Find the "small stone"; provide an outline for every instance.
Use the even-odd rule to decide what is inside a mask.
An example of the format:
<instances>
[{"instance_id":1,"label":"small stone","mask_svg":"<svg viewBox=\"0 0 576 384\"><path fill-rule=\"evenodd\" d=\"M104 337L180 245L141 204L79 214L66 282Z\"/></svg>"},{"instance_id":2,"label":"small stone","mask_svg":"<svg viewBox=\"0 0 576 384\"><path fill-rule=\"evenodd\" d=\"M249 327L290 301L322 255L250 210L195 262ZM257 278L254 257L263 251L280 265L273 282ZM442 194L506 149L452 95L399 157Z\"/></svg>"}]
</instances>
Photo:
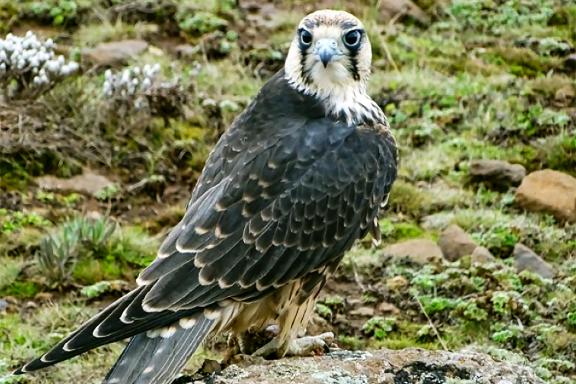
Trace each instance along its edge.
<instances>
[{"instance_id":1,"label":"small stone","mask_svg":"<svg viewBox=\"0 0 576 384\"><path fill-rule=\"evenodd\" d=\"M42 302L47 302L52 300L53 298L53 294L48 292L40 292L34 296L34 300Z\"/></svg>"},{"instance_id":2,"label":"small stone","mask_svg":"<svg viewBox=\"0 0 576 384\"><path fill-rule=\"evenodd\" d=\"M104 176L93 173L87 170L84 174L78 175L68 179L60 178L49 175L36 178L35 180L37 184L41 189L53 191L60 191L77 192L92 195L97 195L99 192L108 187L112 187L114 183Z\"/></svg>"},{"instance_id":3,"label":"small stone","mask_svg":"<svg viewBox=\"0 0 576 384\"><path fill-rule=\"evenodd\" d=\"M0 299L0 313L4 312L8 309L9 305L7 301L3 299Z\"/></svg>"},{"instance_id":4,"label":"small stone","mask_svg":"<svg viewBox=\"0 0 576 384\"><path fill-rule=\"evenodd\" d=\"M511 186L515 186L519 185L526 174L526 170L522 165L509 163L505 161L495 160L474 160L470 162L469 174L473 182L481 182L491 188L499 190L506 190Z\"/></svg>"},{"instance_id":5,"label":"small stone","mask_svg":"<svg viewBox=\"0 0 576 384\"><path fill-rule=\"evenodd\" d=\"M118 41L98 44L95 48L86 50L84 53L87 59L95 64L103 66L108 66L119 65L125 63L130 59L144 52L148 47L148 42L141 40L124 40L122 41Z\"/></svg>"},{"instance_id":6,"label":"small stone","mask_svg":"<svg viewBox=\"0 0 576 384\"><path fill-rule=\"evenodd\" d=\"M210 359L205 359L201 368L201 372L204 374L210 374L217 373L221 372L222 368L219 362L215 360Z\"/></svg>"},{"instance_id":7,"label":"small stone","mask_svg":"<svg viewBox=\"0 0 576 384\"><path fill-rule=\"evenodd\" d=\"M374 316L374 312L375 312L373 307L365 306L363 306L350 311L349 310L349 315L359 317L370 317Z\"/></svg>"},{"instance_id":8,"label":"small stone","mask_svg":"<svg viewBox=\"0 0 576 384\"><path fill-rule=\"evenodd\" d=\"M200 51L199 47L188 44L181 44L176 46L173 50L175 54L178 58L185 59L189 59L191 58Z\"/></svg>"},{"instance_id":9,"label":"small stone","mask_svg":"<svg viewBox=\"0 0 576 384\"><path fill-rule=\"evenodd\" d=\"M494 262L495 258L488 249L482 246L477 246L474 250L471 255L471 259L472 263L481 264L485 264L490 262Z\"/></svg>"},{"instance_id":10,"label":"small stone","mask_svg":"<svg viewBox=\"0 0 576 384\"><path fill-rule=\"evenodd\" d=\"M399 308L394 305L394 304L386 302L383 302L378 305L377 310L379 313L386 314L398 315L400 312Z\"/></svg>"},{"instance_id":11,"label":"small stone","mask_svg":"<svg viewBox=\"0 0 576 384\"><path fill-rule=\"evenodd\" d=\"M526 270L539 275L544 278L551 279L555 276L554 268L533 251L521 243L517 243L514 248L513 252L513 256L515 260L515 265L518 272Z\"/></svg>"},{"instance_id":12,"label":"small stone","mask_svg":"<svg viewBox=\"0 0 576 384\"><path fill-rule=\"evenodd\" d=\"M571 222L576 222L576 178L564 173L548 169L532 172L524 178L516 193L515 199L517 204L529 211L542 212L550 213L559 219Z\"/></svg>"},{"instance_id":13,"label":"small stone","mask_svg":"<svg viewBox=\"0 0 576 384\"><path fill-rule=\"evenodd\" d=\"M388 246L381 251L381 258L389 258L398 260L402 259L406 259L415 263L423 265L430 263L437 263L442 261L443 257L442 251L438 245L433 241L429 239L412 239Z\"/></svg>"},{"instance_id":14,"label":"small stone","mask_svg":"<svg viewBox=\"0 0 576 384\"><path fill-rule=\"evenodd\" d=\"M474 250L478 247L470 235L457 225L454 224L449 226L442 232L438 241L438 244L445 258L451 261L455 261L466 255L471 255Z\"/></svg>"},{"instance_id":15,"label":"small stone","mask_svg":"<svg viewBox=\"0 0 576 384\"><path fill-rule=\"evenodd\" d=\"M399 290L408 286L409 284L408 280L404 277L402 276L395 276L386 280L386 287L391 290L395 291Z\"/></svg>"}]
</instances>

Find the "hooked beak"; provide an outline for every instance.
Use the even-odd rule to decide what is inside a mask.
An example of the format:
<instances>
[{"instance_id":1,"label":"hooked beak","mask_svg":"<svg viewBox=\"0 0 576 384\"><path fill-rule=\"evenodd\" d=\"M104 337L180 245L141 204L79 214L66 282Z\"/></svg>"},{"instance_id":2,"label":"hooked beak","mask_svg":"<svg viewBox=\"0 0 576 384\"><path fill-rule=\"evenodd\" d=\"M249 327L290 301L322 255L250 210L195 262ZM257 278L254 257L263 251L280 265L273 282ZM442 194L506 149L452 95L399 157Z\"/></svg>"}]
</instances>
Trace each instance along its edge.
<instances>
[{"instance_id":1,"label":"hooked beak","mask_svg":"<svg viewBox=\"0 0 576 384\"><path fill-rule=\"evenodd\" d=\"M325 68L326 68L328 64L332 59L334 55L338 54L337 42L333 39L319 39L315 44L314 48L314 52L320 60Z\"/></svg>"}]
</instances>

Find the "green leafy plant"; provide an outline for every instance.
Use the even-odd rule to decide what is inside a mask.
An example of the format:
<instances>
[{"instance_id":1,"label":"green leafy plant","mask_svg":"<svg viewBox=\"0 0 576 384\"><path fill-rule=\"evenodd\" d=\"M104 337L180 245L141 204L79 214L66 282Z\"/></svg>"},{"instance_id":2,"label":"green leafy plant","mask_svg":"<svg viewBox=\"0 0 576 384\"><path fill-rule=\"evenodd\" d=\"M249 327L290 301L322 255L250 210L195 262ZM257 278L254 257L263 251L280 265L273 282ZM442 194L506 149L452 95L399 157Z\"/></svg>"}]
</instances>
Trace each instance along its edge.
<instances>
[{"instance_id":1,"label":"green leafy plant","mask_svg":"<svg viewBox=\"0 0 576 384\"><path fill-rule=\"evenodd\" d=\"M384 340L386 336L395 329L396 322L396 318L392 317L385 318L383 317L373 317L366 322L362 327L362 331L366 334L372 336L377 340Z\"/></svg>"},{"instance_id":2,"label":"green leafy plant","mask_svg":"<svg viewBox=\"0 0 576 384\"><path fill-rule=\"evenodd\" d=\"M229 24L226 20L210 12L200 11L185 10L176 15L180 29L188 33L197 34L204 34L225 28Z\"/></svg>"},{"instance_id":3,"label":"green leafy plant","mask_svg":"<svg viewBox=\"0 0 576 384\"><path fill-rule=\"evenodd\" d=\"M0 233L8 234L20 230L26 226L43 227L50 225L50 222L40 215L34 212L16 211L12 211L0 208Z\"/></svg>"},{"instance_id":4,"label":"green leafy plant","mask_svg":"<svg viewBox=\"0 0 576 384\"><path fill-rule=\"evenodd\" d=\"M79 9L77 2L74 0L45 0L41 1L34 1L28 5L28 10L32 16L41 20L49 20L52 24L57 26L75 23L77 18Z\"/></svg>"}]
</instances>

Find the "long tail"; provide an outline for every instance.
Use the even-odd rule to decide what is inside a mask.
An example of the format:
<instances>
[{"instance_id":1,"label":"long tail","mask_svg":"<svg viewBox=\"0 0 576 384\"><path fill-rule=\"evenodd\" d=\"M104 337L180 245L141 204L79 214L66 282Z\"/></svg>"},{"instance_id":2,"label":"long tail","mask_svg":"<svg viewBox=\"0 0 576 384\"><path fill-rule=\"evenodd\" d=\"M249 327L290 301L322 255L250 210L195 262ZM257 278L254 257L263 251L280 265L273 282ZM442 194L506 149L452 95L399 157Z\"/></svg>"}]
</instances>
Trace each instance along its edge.
<instances>
[{"instance_id":1,"label":"long tail","mask_svg":"<svg viewBox=\"0 0 576 384\"><path fill-rule=\"evenodd\" d=\"M17 375L37 370L57 363L75 356L102 345L128 338L149 330L167 326L178 322L181 318L193 315L195 311L166 312L148 313L143 310L142 301L147 291L147 287L139 287L115 302L95 316L66 338L60 342L44 355L30 362L13 373Z\"/></svg>"},{"instance_id":2,"label":"long tail","mask_svg":"<svg viewBox=\"0 0 576 384\"><path fill-rule=\"evenodd\" d=\"M104 380L103 384L162 384L169 383L177 374L212 329L215 321L199 315L193 324L189 323L178 322L171 326L160 331L151 331L134 336L124 350L122 354Z\"/></svg>"}]
</instances>

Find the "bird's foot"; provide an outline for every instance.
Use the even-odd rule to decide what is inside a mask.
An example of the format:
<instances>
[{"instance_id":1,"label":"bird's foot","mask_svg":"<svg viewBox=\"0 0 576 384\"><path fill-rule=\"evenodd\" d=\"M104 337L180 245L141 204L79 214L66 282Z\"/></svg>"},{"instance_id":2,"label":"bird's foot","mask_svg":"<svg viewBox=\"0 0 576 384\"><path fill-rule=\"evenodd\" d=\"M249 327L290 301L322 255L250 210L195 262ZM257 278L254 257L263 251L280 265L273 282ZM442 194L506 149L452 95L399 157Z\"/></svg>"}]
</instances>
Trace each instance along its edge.
<instances>
[{"instance_id":1,"label":"bird's foot","mask_svg":"<svg viewBox=\"0 0 576 384\"><path fill-rule=\"evenodd\" d=\"M287 356L310 356L324 353L329 351L330 347L334 340L334 334L331 332L327 332L322 334L314 336L306 336L288 341L289 342L282 342L276 337L252 354L253 356L268 357L274 356L278 357Z\"/></svg>"}]
</instances>

